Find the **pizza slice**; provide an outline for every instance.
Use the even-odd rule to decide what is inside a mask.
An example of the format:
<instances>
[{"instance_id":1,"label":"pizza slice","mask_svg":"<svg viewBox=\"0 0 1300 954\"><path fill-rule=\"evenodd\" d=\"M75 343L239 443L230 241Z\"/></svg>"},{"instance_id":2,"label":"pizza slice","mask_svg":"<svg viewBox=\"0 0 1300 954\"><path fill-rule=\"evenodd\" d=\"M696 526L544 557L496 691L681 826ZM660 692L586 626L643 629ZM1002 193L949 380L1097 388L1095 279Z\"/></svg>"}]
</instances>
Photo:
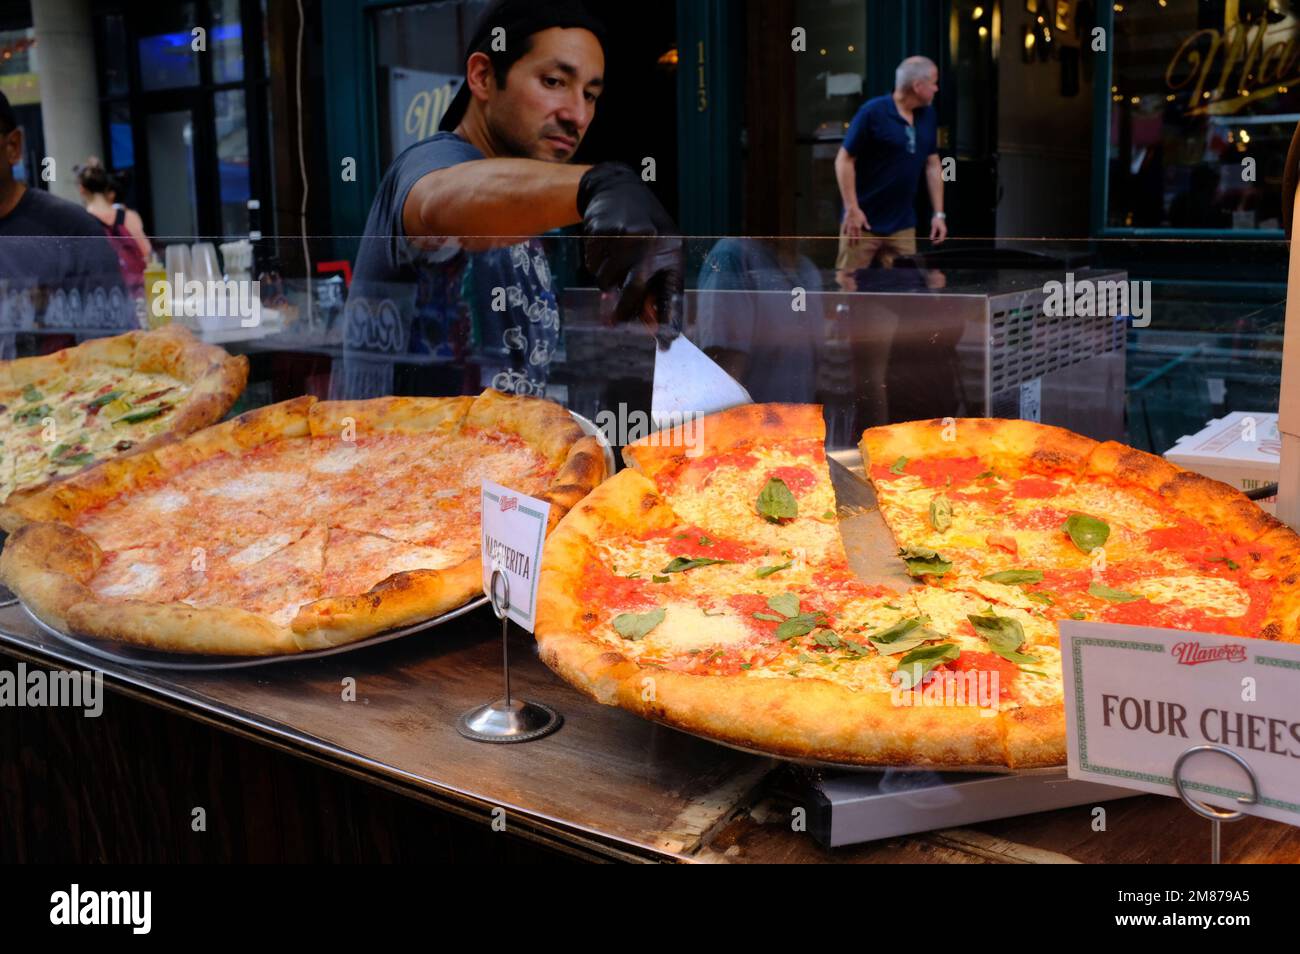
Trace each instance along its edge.
<instances>
[{"instance_id":1,"label":"pizza slice","mask_svg":"<svg viewBox=\"0 0 1300 954\"><path fill-rule=\"evenodd\" d=\"M744 545L776 553L787 552L808 563L838 565L846 562L836 518L836 500L824 451L825 425L819 405L743 405L662 431L625 447L624 460L647 478L684 520L700 528L711 528Z\"/></svg>"}]
</instances>

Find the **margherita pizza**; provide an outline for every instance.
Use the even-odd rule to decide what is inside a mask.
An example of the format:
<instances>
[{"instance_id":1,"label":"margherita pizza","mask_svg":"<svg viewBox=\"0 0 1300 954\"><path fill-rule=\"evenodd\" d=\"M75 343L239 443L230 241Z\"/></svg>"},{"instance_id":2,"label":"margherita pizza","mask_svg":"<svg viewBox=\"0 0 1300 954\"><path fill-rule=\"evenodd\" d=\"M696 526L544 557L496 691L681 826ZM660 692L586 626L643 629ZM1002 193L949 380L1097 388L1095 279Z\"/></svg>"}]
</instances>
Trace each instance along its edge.
<instances>
[{"instance_id":1,"label":"margherita pizza","mask_svg":"<svg viewBox=\"0 0 1300 954\"><path fill-rule=\"evenodd\" d=\"M883 513L916 586L902 591L861 583L849 569L841 541L825 457L820 407L749 404L703 419L703 447L689 448L681 428L632 445L624 453L632 468L605 482L566 517L546 543L536 632L543 659L563 677L601 701L729 743L792 757L856 764L1020 768L1062 764L1066 754L1057 622L1065 617L1136 623L1300 642L1300 540L1232 489L1135 450L1020 421L970 420L918 422L868 430L861 444Z\"/></svg>"},{"instance_id":2,"label":"margherita pizza","mask_svg":"<svg viewBox=\"0 0 1300 954\"><path fill-rule=\"evenodd\" d=\"M468 602L481 588L479 506L483 478L550 500L554 521L604 477L604 453L561 406L540 399L509 397L490 390L475 398L386 398L352 402L318 402L308 396L257 410L153 451L105 464L24 499L16 508L24 523L0 555L0 578L43 620L61 630L172 651L263 656L329 647L433 617Z\"/></svg>"},{"instance_id":3,"label":"margherita pizza","mask_svg":"<svg viewBox=\"0 0 1300 954\"><path fill-rule=\"evenodd\" d=\"M219 421L243 391L248 371L247 358L230 356L221 348L201 343L180 325L170 325L152 332L134 331L113 337L97 339L47 355L0 362L0 501L76 472L104 459L151 448L161 441L185 435ZM0 526L11 527L14 520L0 507Z\"/></svg>"}]
</instances>

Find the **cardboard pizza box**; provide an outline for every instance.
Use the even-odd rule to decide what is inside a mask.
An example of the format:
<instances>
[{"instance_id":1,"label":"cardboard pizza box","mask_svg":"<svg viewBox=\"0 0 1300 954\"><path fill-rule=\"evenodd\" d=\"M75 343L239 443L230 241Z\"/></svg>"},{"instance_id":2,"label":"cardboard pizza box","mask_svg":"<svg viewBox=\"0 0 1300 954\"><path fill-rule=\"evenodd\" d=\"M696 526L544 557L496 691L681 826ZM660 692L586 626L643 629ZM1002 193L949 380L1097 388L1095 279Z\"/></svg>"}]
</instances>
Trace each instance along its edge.
<instances>
[{"instance_id":1,"label":"cardboard pizza box","mask_svg":"<svg viewBox=\"0 0 1300 954\"><path fill-rule=\"evenodd\" d=\"M1277 414L1239 411L1209 422L1206 427L1196 434L1182 437L1163 455L1172 463L1246 491L1278 481L1281 444ZM1275 514L1277 497L1273 496L1257 502L1269 514Z\"/></svg>"}]
</instances>

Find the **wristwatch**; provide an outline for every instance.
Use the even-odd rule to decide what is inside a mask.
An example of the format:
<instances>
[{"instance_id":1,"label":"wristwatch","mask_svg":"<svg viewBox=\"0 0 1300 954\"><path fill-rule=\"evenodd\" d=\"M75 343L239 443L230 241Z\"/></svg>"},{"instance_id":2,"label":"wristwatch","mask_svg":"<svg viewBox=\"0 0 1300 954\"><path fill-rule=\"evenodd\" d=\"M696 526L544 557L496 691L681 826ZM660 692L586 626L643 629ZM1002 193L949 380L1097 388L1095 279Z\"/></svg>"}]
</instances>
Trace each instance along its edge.
<instances>
[{"instance_id":1,"label":"wristwatch","mask_svg":"<svg viewBox=\"0 0 1300 954\"><path fill-rule=\"evenodd\" d=\"M933 213L932 219L939 219L944 220L946 219L946 215L943 211Z\"/></svg>"}]
</instances>

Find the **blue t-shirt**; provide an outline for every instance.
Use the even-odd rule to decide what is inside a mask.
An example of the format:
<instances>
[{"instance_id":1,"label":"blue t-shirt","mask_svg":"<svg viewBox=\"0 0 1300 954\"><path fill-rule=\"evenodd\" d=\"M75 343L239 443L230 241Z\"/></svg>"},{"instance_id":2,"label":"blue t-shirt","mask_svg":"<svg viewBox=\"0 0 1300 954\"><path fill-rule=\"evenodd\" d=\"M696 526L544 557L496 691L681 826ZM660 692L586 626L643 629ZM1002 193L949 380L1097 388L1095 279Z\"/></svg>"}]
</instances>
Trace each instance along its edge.
<instances>
[{"instance_id":1,"label":"blue t-shirt","mask_svg":"<svg viewBox=\"0 0 1300 954\"><path fill-rule=\"evenodd\" d=\"M358 252L345 312L343 367L331 377L330 397L354 399L401 393L472 393L489 384L514 393L542 395L546 386L548 366L558 347L560 320L548 262L538 239L478 253L467 253L454 238L417 245L405 236L401 214L408 194L417 181L428 173L485 157L478 149L452 132L441 132L404 150L395 159L380 183Z\"/></svg>"},{"instance_id":2,"label":"blue t-shirt","mask_svg":"<svg viewBox=\"0 0 1300 954\"><path fill-rule=\"evenodd\" d=\"M842 148L856 160L856 190L859 202L873 234L890 234L916 225L915 204L917 189L928 157L937 152L937 118L933 107L919 107L913 110L913 124L909 124L899 113L891 93L866 101L854 117L845 136Z\"/></svg>"}]
</instances>

